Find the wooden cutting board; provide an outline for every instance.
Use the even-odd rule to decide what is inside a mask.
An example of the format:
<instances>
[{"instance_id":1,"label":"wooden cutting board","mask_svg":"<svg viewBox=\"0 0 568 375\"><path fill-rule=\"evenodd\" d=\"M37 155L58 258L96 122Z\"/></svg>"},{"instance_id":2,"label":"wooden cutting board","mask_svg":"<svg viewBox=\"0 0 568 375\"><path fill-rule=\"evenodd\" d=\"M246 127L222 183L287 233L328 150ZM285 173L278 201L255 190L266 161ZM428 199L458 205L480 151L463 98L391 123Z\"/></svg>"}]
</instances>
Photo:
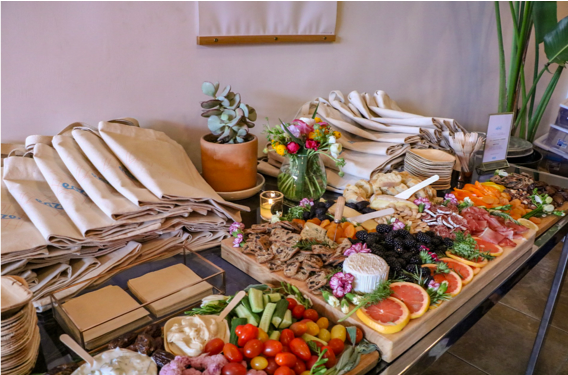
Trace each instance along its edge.
<instances>
[{"instance_id":1,"label":"wooden cutting board","mask_svg":"<svg viewBox=\"0 0 568 375\"><path fill-rule=\"evenodd\" d=\"M391 362L444 320L484 287L497 275L521 257L527 257L534 243L535 233L534 230L529 239L519 244L514 248L504 248L504 254L492 261L475 276L473 281L462 289L461 293L434 310L430 310L420 318L413 320L400 332L388 335L382 335L363 324L355 314L345 321L348 325L355 325L362 329L366 338L378 346L385 361ZM277 284L282 281L295 285L308 297L312 300L314 307L319 314L328 317L329 321L336 322L344 316L341 310L333 308L326 303L321 296L313 293L308 289L306 283L285 276L282 271L272 272L261 264L257 263L255 257L251 255L244 254L237 248L232 247L232 238L222 241L221 252L222 258L257 280L263 283Z\"/></svg>"},{"instance_id":2,"label":"wooden cutting board","mask_svg":"<svg viewBox=\"0 0 568 375\"><path fill-rule=\"evenodd\" d=\"M537 236L539 236L545 232L556 223L561 219L561 217L554 215L550 215L541 219L541 223L539 225L539 231L537 232ZM557 209L557 210L562 211L567 211L568 209L568 201L558 208Z\"/></svg>"}]
</instances>

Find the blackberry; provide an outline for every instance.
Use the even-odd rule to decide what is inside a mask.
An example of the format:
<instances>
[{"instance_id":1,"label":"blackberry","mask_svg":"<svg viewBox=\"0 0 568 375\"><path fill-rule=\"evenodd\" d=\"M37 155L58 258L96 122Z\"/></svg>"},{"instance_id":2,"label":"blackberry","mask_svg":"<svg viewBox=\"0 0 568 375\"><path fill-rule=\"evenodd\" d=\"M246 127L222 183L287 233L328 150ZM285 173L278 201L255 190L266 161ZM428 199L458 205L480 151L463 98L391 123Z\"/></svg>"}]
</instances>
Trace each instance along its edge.
<instances>
[{"instance_id":1,"label":"blackberry","mask_svg":"<svg viewBox=\"0 0 568 375\"><path fill-rule=\"evenodd\" d=\"M402 247L403 245L403 240L401 238L395 237L393 240L394 246L397 247Z\"/></svg>"},{"instance_id":2,"label":"blackberry","mask_svg":"<svg viewBox=\"0 0 568 375\"><path fill-rule=\"evenodd\" d=\"M401 258L397 258L397 260L403 269L407 266L408 262L405 260Z\"/></svg>"},{"instance_id":3,"label":"blackberry","mask_svg":"<svg viewBox=\"0 0 568 375\"><path fill-rule=\"evenodd\" d=\"M304 211L302 215L302 219L306 221L306 220L310 220L311 219L311 215L310 211Z\"/></svg>"},{"instance_id":4,"label":"blackberry","mask_svg":"<svg viewBox=\"0 0 568 375\"><path fill-rule=\"evenodd\" d=\"M405 253L405 251L403 247L398 247L396 245L394 251L399 255L401 255Z\"/></svg>"},{"instance_id":5,"label":"blackberry","mask_svg":"<svg viewBox=\"0 0 568 375\"><path fill-rule=\"evenodd\" d=\"M410 258L409 263L414 264L421 265L422 263L421 258L418 256L414 256Z\"/></svg>"},{"instance_id":6,"label":"blackberry","mask_svg":"<svg viewBox=\"0 0 568 375\"><path fill-rule=\"evenodd\" d=\"M391 268L393 266L396 261L397 263L397 258L392 256L390 256L384 259Z\"/></svg>"},{"instance_id":7,"label":"blackberry","mask_svg":"<svg viewBox=\"0 0 568 375\"><path fill-rule=\"evenodd\" d=\"M420 268L420 273L423 277L427 277L431 276L431 270L429 268L423 267L425 268Z\"/></svg>"},{"instance_id":8,"label":"blackberry","mask_svg":"<svg viewBox=\"0 0 568 375\"><path fill-rule=\"evenodd\" d=\"M454 241L449 238L445 238L444 237L443 242L446 246L448 248L452 248L453 246Z\"/></svg>"},{"instance_id":9,"label":"blackberry","mask_svg":"<svg viewBox=\"0 0 568 375\"><path fill-rule=\"evenodd\" d=\"M366 241L368 234L368 232L364 230L359 230L361 231L357 231L355 235L356 238L362 241Z\"/></svg>"},{"instance_id":10,"label":"blackberry","mask_svg":"<svg viewBox=\"0 0 568 375\"><path fill-rule=\"evenodd\" d=\"M391 266L390 264L391 269L395 272L398 272L402 270L402 267L400 263L395 259L395 260Z\"/></svg>"},{"instance_id":11,"label":"blackberry","mask_svg":"<svg viewBox=\"0 0 568 375\"><path fill-rule=\"evenodd\" d=\"M410 234L407 230L403 229L398 229L400 230L395 231L396 236L400 237L404 237Z\"/></svg>"},{"instance_id":12,"label":"blackberry","mask_svg":"<svg viewBox=\"0 0 568 375\"><path fill-rule=\"evenodd\" d=\"M414 255L410 252L403 253L401 257L407 261L409 261L413 256Z\"/></svg>"},{"instance_id":13,"label":"blackberry","mask_svg":"<svg viewBox=\"0 0 568 375\"><path fill-rule=\"evenodd\" d=\"M403 244L407 249L411 249L415 246L416 242L414 239L410 239L408 238L404 240L403 239Z\"/></svg>"},{"instance_id":14,"label":"blackberry","mask_svg":"<svg viewBox=\"0 0 568 375\"><path fill-rule=\"evenodd\" d=\"M386 224L378 224L376 227L377 234L378 233L388 233L392 231L392 227L390 225Z\"/></svg>"},{"instance_id":15,"label":"blackberry","mask_svg":"<svg viewBox=\"0 0 568 375\"><path fill-rule=\"evenodd\" d=\"M412 264L407 264L405 268L405 270L412 273L416 273L417 272L417 268L416 265Z\"/></svg>"},{"instance_id":16,"label":"blackberry","mask_svg":"<svg viewBox=\"0 0 568 375\"><path fill-rule=\"evenodd\" d=\"M368 232L367 237L365 242L370 246L372 243L376 243L378 239L378 235L375 233L369 233Z\"/></svg>"},{"instance_id":17,"label":"blackberry","mask_svg":"<svg viewBox=\"0 0 568 375\"><path fill-rule=\"evenodd\" d=\"M434 237L436 235L435 232L434 232L430 230L425 232L424 233L430 237Z\"/></svg>"},{"instance_id":18,"label":"blackberry","mask_svg":"<svg viewBox=\"0 0 568 375\"><path fill-rule=\"evenodd\" d=\"M348 238L349 240L352 244L360 243L363 242L357 239Z\"/></svg>"},{"instance_id":19,"label":"blackberry","mask_svg":"<svg viewBox=\"0 0 568 375\"><path fill-rule=\"evenodd\" d=\"M384 247L379 244L375 244L377 243L373 244L372 244L370 248L373 253L383 253L387 250Z\"/></svg>"},{"instance_id":20,"label":"blackberry","mask_svg":"<svg viewBox=\"0 0 568 375\"><path fill-rule=\"evenodd\" d=\"M423 232L419 232L416 237L418 241L424 244L428 244L431 242L431 238Z\"/></svg>"},{"instance_id":21,"label":"blackberry","mask_svg":"<svg viewBox=\"0 0 568 375\"><path fill-rule=\"evenodd\" d=\"M394 246L394 237L390 236L386 236L384 241L386 245L390 246Z\"/></svg>"},{"instance_id":22,"label":"blackberry","mask_svg":"<svg viewBox=\"0 0 568 375\"><path fill-rule=\"evenodd\" d=\"M431 242L433 246L437 247L442 244L442 241L439 239L435 237L431 239Z\"/></svg>"},{"instance_id":23,"label":"blackberry","mask_svg":"<svg viewBox=\"0 0 568 375\"><path fill-rule=\"evenodd\" d=\"M385 257L386 257L385 259L386 261L386 258L391 257L395 258L399 255L396 252L392 251L388 251L384 252Z\"/></svg>"}]
</instances>

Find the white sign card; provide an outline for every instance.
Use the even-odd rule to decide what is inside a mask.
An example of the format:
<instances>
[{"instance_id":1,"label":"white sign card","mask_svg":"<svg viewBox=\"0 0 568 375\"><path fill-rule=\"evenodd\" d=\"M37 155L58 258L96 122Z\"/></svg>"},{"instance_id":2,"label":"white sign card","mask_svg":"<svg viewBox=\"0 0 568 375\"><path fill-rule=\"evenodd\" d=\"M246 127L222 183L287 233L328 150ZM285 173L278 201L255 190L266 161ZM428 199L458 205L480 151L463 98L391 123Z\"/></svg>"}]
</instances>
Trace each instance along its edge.
<instances>
[{"instance_id":1,"label":"white sign card","mask_svg":"<svg viewBox=\"0 0 568 375\"><path fill-rule=\"evenodd\" d=\"M493 163L507 160L507 152L513 118L513 113L501 113L499 114L494 114L490 115L489 120L485 145L482 163Z\"/></svg>"}]
</instances>

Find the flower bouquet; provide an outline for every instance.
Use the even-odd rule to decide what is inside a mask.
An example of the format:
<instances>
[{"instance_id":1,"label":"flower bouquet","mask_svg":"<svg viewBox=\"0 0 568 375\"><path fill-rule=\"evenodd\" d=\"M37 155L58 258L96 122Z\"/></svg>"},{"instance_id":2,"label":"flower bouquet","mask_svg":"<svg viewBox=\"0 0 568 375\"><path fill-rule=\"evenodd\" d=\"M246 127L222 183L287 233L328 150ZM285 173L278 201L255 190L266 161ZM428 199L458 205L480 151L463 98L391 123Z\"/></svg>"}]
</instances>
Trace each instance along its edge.
<instances>
[{"instance_id":1,"label":"flower bouquet","mask_svg":"<svg viewBox=\"0 0 568 375\"><path fill-rule=\"evenodd\" d=\"M339 173L342 177L341 167L345 165L344 159L338 157L343 148L337 141L341 136L341 132L333 131L328 124L315 117L317 109L312 118L304 118L296 119L291 123L285 123L281 121L281 126L271 127L267 126L266 132L267 137L276 153L282 156L286 156L287 160L283 163L278 178L278 187L287 199L298 202L304 198L319 199L324 193L327 183L327 178L324 165L320 158L320 154L324 154L332 159L340 169Z\"/></svg>"}]
</instances>

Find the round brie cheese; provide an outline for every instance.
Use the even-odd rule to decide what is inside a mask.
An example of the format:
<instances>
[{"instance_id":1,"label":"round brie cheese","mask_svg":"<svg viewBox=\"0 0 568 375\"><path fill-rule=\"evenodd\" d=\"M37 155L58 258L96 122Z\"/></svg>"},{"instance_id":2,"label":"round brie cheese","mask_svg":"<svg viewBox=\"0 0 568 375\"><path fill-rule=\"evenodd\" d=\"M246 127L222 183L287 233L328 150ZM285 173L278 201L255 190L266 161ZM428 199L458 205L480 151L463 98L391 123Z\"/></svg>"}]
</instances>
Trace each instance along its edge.
<instances>
[{"instance_id":1,"label":"round brie cheese","mask_svg":"<svg viewBox=\"0 0 568 375\"><path fill-rule=\"evenodd\" d=\"M387 280L389 271L389 267L385 260L376 255L368 253L358 253L349 256L343 263L343 272L352 274L354 276L353 289L354 291L364 293L369 293L373 291L380 282Z\"/></svg>"}]
</instances>

